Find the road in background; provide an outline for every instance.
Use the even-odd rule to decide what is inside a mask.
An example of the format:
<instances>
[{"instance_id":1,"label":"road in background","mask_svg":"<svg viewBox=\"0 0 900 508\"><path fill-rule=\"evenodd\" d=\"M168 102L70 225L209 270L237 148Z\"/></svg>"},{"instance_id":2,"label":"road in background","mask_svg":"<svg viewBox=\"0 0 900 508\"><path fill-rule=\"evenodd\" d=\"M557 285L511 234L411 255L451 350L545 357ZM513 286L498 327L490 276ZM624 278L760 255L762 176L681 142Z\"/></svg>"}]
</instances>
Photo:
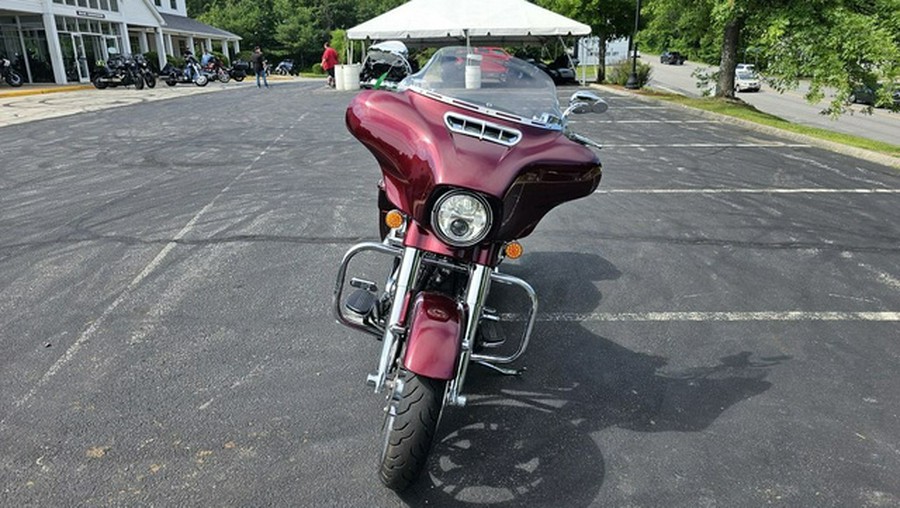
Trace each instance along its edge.
<instances>
[{"instance_id":1,"label":"road in background","mask_svg":"<svg viewBox=\"0 0 900 508\"><path fill-rule=\"evenodd\" d=\"M825 106L825 101L818 104L810 104L804 99L802 89L781 93L764 83L760 92L738 92L737 97L762 111L795 123L858 136L893 144L900 144L900 114L876 108L871 115L863 113L864 107L860 105L850 106L854 114L846 114L834 119L820 113ZM680 66L661 64L658 55L646 54L641 56L641 62L651 65L652 71L649 86L670 91L691 97L702 97L702 91L697 85L697 79L690 75L699 68L708 68L714 71L717 68L689 61Z\"/></svg>"}]
</instances>

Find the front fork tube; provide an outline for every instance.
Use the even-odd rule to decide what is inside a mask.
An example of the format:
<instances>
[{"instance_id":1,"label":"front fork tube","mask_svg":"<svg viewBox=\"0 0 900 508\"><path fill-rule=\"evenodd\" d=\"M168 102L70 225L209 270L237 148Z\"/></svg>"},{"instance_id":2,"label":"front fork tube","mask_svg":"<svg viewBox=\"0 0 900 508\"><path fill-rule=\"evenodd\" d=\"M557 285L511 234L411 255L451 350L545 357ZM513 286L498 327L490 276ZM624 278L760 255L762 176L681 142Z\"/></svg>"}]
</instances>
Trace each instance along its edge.
<instances>
[{"instance_id":1,"label":"front fork tube","mask_svg":"<svg viewBox=\"0 0 900 508\"><path fill-rule=\"evenodd\" d=\"M382 348L377 373L367 375L367 383L374 386L376 393L381 392L385 385L387 376L390 370L391 364L396 358L400 335L406 331L400 325L401 319L405 318L407 299L409 295L410 288L414 287L424 253L424 251L410 247L405 247L401 260L399 273L397 277L395 291L388 323L382 338Z\"/></svg>"},{"instance_id":2,"label":"front fork tube","mask_svg":"<svg viewBox=\"0 0 900 508\"><path fill-rule=\"evenodd\" d=\"M483 265L475 264L474 268L470 274L466 291L466 299L467 319L464 336L462 341L459 362L456 375L450 385L445 401L448 405L459 406L464 406L466 402L466 397L461 395L470 358L474 345L481 315L490 286L491 278L491 269Z\"/></svg>"}]
</instances>

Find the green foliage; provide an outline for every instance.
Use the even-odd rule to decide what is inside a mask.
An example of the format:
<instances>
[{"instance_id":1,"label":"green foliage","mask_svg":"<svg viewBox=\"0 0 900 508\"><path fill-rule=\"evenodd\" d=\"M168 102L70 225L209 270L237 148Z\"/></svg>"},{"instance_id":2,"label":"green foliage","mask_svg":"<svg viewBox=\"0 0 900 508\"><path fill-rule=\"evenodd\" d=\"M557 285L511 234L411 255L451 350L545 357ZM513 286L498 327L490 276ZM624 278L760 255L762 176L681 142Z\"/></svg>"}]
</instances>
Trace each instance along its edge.
<instances>
[{"instance_id":1,"label":"green foliage","mask_svg":"<svg viewBox=\"0 0 900 508\"><path fill-rule=\"evenodd\" d=\"M316 63L312 65L312 67L311 72L318 75L324 75L325 73L324 69L322 67L321 63Z\"/></svg>"},{"instance_id":2,"label":"green foliage","mask_svg":"<svg viewBox=\"0 0 900 508\"><path fill-rule=\"evenodd\" d=\"M606 74L608 83L624 86L627 82L631 74L632 65L632 61L625 59L617 62L609 66ZM638 61L635 69L635 73L640 87L644 86L649 82L651 75L651 65Z\"/></svg>"},{"instance_id":3,"label":"green foliage","mask_svg":"<svg viewBox=\"0 0 900 508\"><path fill-rule=\"evenodd\" d=\"M154 73L158 74L160 70L159 67L159 62L158 53L154 51L150 51L143 54L144 57L147 61L149 66Z\"/></svg>"},{"instance_id":4,"label":"green foliage","mask_svg":"<svg viewBox=\"0 0 900 508\"><path fill-rule=\"evenodd\" d=\"M177 68L181 68L184 67L185 63L185 59L180 57L176 57L171 55L167 55L166 58L168 63L170 63Z\"/></svg>"},{"instance_id":5,"label":"green foliage","mask_svg":"<svg viewBox=\"0 0 900 508\"><path fill-rule=\"evenodd\" d=\"M769 83L781 91L797 88L802 79L810 84L806 98L814 103L830 95L824 114L839 115L847 110L847 99L855 86L868 81L884 83L881 93L882 104L888 103L890 91L900 86L900 0L818 0L811 2L787 0L648 0L642 13L650 19L639 37L652 51L676 50L686 54L689 59L723 67L719 87L729 79L735 63L748 60L764 72ZM738 26L739 34L731 38L724 36L728 25Z\"/></svg>"},{"instance_id":6,"label":"green foliage","mask_svg":"<svg viewBox=\"0 0 900 508\"><path fill-rule=\"evenodd\" d=\"M343 63L347 61L347 56L348 40L346 34L346 30L342 29L335 29L330 32L329 40L332 47L337 52L339 59L339 63Z\"/></svg>"},{"instance_id":7,"label":"green foliage","mask_svg":"<svg viewBox=\"0 0 900 508\"><path fill-rule=\"evenodd\" d=\"M543 7L591 26L592 34L599 37L601 41L608 42L619 38L633 35L635 28L635 12L638 3L634 0L537 0L537 3ZM600 44L599 61L605 61L605 44ZM601 66L597 75L598 82L604 81L605 68Z\"/></svg>"}]
</instances>

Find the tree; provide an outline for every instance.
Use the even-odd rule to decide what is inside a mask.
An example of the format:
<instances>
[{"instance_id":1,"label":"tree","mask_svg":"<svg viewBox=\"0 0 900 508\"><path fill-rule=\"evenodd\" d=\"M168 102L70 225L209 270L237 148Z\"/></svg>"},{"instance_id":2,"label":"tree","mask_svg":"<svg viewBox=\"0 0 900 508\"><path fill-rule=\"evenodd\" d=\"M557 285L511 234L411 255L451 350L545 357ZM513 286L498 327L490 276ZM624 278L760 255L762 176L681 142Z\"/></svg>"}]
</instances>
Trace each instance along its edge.
<instances>
[{"instance_id":1,"label":"tree","mask_svg":"<svg viewBox=\"0 0 900 508\"><path fill-rule=\"evenodd\" d=\"M808 80L810 87L806 95L808 102L818 102L829 92L833 97L823 112L836 116L847 110L846 103L855 86L865 83L881 82L885 84L878 93L882 104L889 104L891 91L897 88L900 75L900 0L724 0L695 0L684 4L671 0L648 0L648 11L653 18L643 36L655 43L657 50L663 41L675 40L685 45L677 49L695 48L696 53L685 51L690 55L719 65L717 97L733 97L734 68L741 48L753 47L765 65L770 82L779 90L797 88L801 79ZM691 28L687 20L709 19L709 23L700 26L703 34ZM717 35L719 50L715 59L709 55L713 40L709 34Z\"/></svg>"},{"instance_id":2,"label":"tree","mask_svg":"<svg viewBox=\"0 0 900 508\"><path fill-rule=\"evenodd\" d=\"M772 83L779 89L796 88L801 78L809 79L810 88L805 97L811 102L819 102L829 91L833 94L825 113L837 115L847 111L847 100L855 87L864 84L885 83L876 102L887 106L891 103L890 92L897 88L900 75L900 0L876 0L872 2L840 1L833 0L824 5L798 3L771 16L758 37L772 77Z\"/></svg>"},{"instance_id":3,"label":"tree","mask_svg":"<svg viewBox=\"0 0 900 508\"><path fill-rule=\"evenodd\" d=\"M606 43L632 34L635 24L634 18L636 5L636 0L539 0L538 3L543 7L591 26L592 34L600 38L600 49L597 82L602 82L606 79L604 67Z\"/></svg>"},{"instance_id":4,"label":"tree","mask_svg":"<svg viewBox=\"0 0 900 508\"><path fill-rule=\"evenodd\" d=\"M206 12L197 17L200 21L236 34L242 37L245 45L259 45L267 49L276 46L275 39L275 27L277 23L275 18L272 0L215 0Z\"/></svg>"}]
</instances>

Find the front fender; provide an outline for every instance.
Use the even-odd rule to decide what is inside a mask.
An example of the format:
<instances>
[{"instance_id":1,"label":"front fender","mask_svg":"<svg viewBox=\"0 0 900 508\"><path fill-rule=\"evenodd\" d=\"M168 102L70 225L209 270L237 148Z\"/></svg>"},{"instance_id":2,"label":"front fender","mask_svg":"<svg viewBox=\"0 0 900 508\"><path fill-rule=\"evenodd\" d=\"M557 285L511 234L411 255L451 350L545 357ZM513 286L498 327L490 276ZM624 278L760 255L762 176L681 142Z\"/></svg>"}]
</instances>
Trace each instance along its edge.
<instances>
[{"instance_id":1,"label":"front fender","mask_svg":"<svg viewBox=\"0 0 900 508\"><path fill-rule=\"evenodd\" d=\"M408 319L409 327L406 352L402 361L406 369L422 376L434 379L450 380L455 377L459 358L465 320L465 312L460 304L444 295L431 292L422 292L417 295Z\"/></svg>"}]
</instances>

